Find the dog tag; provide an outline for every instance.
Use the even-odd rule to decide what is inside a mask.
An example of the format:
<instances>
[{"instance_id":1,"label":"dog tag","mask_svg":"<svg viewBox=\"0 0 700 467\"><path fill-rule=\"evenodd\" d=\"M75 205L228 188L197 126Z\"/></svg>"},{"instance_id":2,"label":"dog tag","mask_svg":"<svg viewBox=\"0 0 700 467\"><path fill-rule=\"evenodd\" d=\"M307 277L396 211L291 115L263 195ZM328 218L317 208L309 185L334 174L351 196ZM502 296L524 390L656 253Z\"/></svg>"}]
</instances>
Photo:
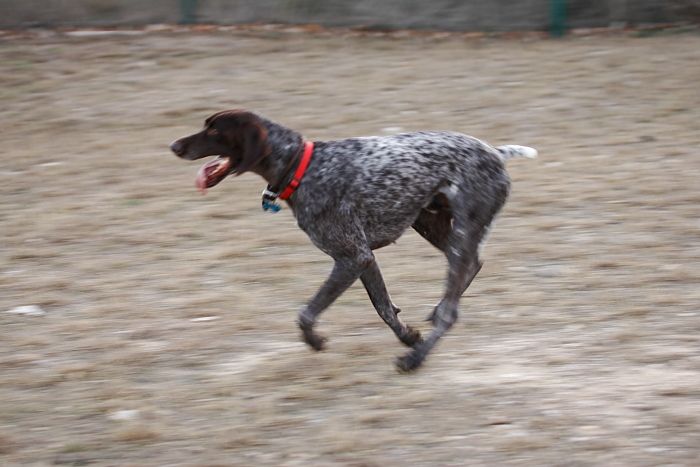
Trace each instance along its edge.
<instances>
[{"instance_id":1,"label":"dog tag","mask_svg":"<svg viewBox=\"0 0 700 467\"><path fill-rule=\"evenodd\" d=\"M267 212L273 213L277 213L282 209L281 205L277 203L278 194L273 192L268 189L264 189L262 193L262 209Z\"/></svg>"}]
</instances>

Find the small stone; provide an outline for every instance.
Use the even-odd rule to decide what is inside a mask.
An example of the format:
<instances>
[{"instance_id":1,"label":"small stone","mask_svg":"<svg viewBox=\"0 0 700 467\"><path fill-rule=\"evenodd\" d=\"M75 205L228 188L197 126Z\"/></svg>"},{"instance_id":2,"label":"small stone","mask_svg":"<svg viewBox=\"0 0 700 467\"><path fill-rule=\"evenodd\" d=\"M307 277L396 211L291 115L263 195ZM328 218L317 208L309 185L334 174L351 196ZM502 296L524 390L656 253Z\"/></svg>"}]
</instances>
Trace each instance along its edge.
<instances>
[{"instance_id":1,"label":"small stone","mask_svg":"<svg viewBox=\"0 0 700 467\"><path fill-rule=\"evenodd\" d=\"M42 308L36 305L29 305L25 306L19 306L6 311L7 313L24 315L31 316L44 316L46 313Z\"/></svg>"},{"instance_id":2,"label":"small stone","mask_svg":"<svg viewBox=\"0 0 700 467\"><path fill-rule=\"evenodd\" d=\"M211 321L219 319L219 317L217 316L202 316L204 317L193 318L189 320L192 322L204 322Z\"/></svg>"},{"instance_id":3,"label":"small stone","mask_svg":"<svg viewBox=\"0 0 700 467\"><path fill-rule=\"evenodd\" d=\"M127 421L137 419L139 416L139 410L119 410L109 414L108 417L110 420L121 421Z\"/></svg>"},{"instance_id":4,"label":"small stone","mask_svg":"<svg viewBox=\"0 0 700 467\"><path fill-rule=\"evenodd\" d=\"M134 30L96 29L91 30L81 30L71 31L65 32L65 35L72 37L86 37L90 38L94 37L117 36L130 36L141 35L145 34L145 31L138 30Z\"/></svg>"},{"instance_id":5,"label":"small stone","mask_svg":"<svg viewBox=\"0 0 700 467\"><path fill-rule=\"evenodd\" d=\"M64 162L60 161L47 161L49 162L44 162L37 165L39 167L51 167L64 165Z\"/></svg>"}]
</instances>

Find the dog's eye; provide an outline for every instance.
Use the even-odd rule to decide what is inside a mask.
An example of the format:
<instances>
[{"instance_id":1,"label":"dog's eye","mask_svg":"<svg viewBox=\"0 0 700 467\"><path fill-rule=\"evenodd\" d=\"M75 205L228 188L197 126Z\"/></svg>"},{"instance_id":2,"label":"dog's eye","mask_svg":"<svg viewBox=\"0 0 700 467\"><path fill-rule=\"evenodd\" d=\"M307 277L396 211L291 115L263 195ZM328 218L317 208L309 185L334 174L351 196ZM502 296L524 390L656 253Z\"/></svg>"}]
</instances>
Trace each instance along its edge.
<instances>
[{"instance_id":1,"label":"dog's eye","mask_svg":"<svg viewBox=\"0 0 700 467\"><path fill-rule=\"evenodd\" d=\"M207 130L206 134L209 136L216 136L219 134L218 130L214 129L215 128L211 128Z\"/></svg>"}]
</instances>

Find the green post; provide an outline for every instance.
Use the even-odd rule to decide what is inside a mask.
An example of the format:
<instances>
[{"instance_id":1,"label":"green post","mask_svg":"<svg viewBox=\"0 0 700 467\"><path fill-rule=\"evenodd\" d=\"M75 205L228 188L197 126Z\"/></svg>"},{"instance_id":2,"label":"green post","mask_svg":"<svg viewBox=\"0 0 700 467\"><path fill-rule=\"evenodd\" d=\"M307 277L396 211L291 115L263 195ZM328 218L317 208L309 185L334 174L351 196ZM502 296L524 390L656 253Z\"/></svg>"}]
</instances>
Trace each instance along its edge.
<instances>
[{"instance_id":1,"label":"green post","mask_svg":"<svg viewBox=\"0 0 700 467\"><path fill-rule=\"evenodd\" d=\"M180 0L180 14L181 12L180 24L192 24L196 22L196 18L197 0Z\"/></svg>"},{"instance_id":2,"label":"green post","mask_svg":"<svg viewBox=\"0 0 700 467\"><path fill-rule=\"evenodd\" d=\"M567 9L566 0L550 0L550 34L554 37L561 37L565 35L567 27L566 22Z\"/></svg>"}]
</instances>

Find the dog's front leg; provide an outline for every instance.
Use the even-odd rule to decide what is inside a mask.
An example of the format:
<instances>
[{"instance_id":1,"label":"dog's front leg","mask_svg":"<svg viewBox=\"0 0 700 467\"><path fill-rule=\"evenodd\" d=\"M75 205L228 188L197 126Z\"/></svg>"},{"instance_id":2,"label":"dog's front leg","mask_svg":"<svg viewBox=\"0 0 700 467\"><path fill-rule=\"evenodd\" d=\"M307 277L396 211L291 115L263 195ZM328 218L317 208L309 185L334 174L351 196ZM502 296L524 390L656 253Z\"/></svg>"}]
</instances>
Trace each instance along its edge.
<instances>
[{"instance_id":1,"label":"dog's front leg","mask_svg":"<svg viewBox=\"0 0 700 467\"><path fill-rule=\"evenodd\" d=\"M333 269L329 277L317 293L299 313L298 324L302 332L304 341L314 349L318 351L323 350L325 339L314 332L313 327L319 314L334 302L343 292L349 288L374 260L373 254L369 251L350 258L344 258L336 259Z\"/></svg>"},{"instance_id":2,"label":"dog's front leg","mask_svg":"<svg viewBox=\"0 0 700 467\"><path fill-rule=\"evenodd\" d=\"M423 341L420 332L403 323L397 315L399 309L392 302L388 292L378 265L375 259L366 269L360 277L373 305L379 315L383 320L394 332L401 342L410 347Z\"/></svg>"}]
</instances>

